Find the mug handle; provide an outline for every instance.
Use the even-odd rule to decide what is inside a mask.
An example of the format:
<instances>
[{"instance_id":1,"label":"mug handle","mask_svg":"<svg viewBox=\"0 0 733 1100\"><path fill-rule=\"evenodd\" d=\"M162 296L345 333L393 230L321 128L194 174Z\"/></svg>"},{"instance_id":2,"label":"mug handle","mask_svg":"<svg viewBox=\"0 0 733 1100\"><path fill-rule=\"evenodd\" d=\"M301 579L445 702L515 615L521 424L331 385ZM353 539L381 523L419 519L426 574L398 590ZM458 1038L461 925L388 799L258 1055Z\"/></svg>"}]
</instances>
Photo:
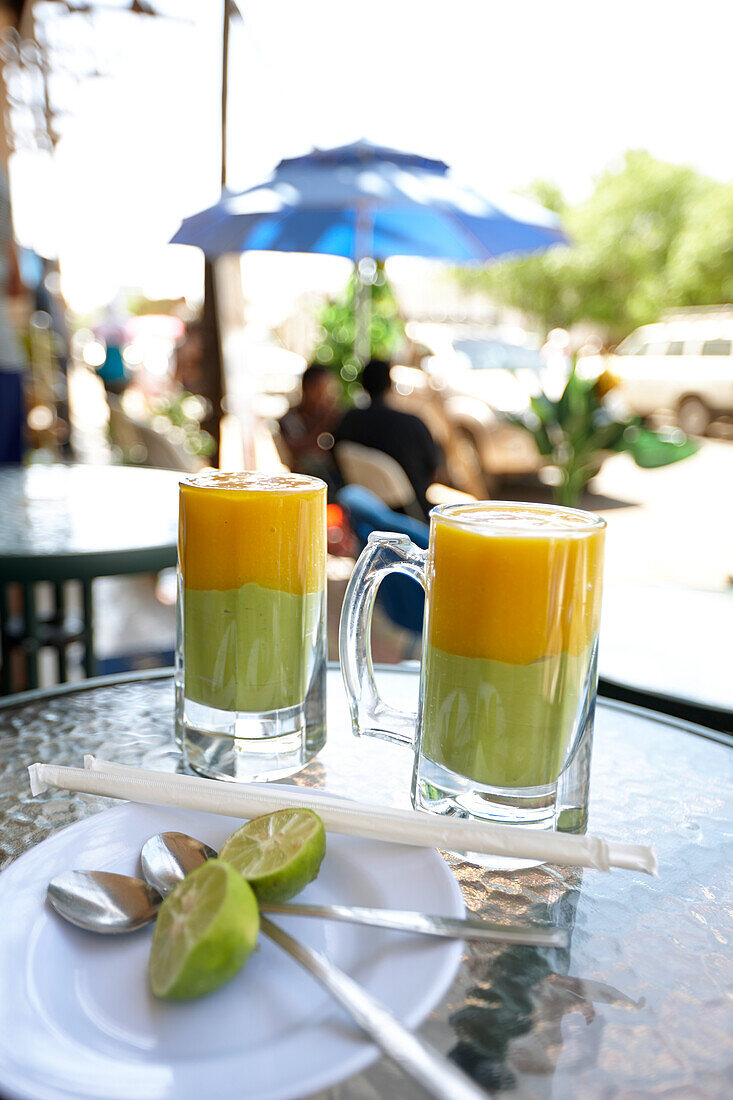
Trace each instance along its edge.
<instances>
[{"instance_id":1,"label":"mug handle","mask_svg":"<svg viewBox=\"0 0 733 1100\"><path fill-rule=\"evenodd\" d=\"M343 678L351 712L353 732L357 736L368 735L410 744L415 742L416 714L390 707L379 696L374 677L371 648L371 627L374 604L379 586L388 574L396 571L415 579L425 590L426 584L425 574L428 551L418 548L406 535L374 531L369 536L367 545L357 561L345 593L340 620L339 654Z\"/></svg>"}]
</instances>

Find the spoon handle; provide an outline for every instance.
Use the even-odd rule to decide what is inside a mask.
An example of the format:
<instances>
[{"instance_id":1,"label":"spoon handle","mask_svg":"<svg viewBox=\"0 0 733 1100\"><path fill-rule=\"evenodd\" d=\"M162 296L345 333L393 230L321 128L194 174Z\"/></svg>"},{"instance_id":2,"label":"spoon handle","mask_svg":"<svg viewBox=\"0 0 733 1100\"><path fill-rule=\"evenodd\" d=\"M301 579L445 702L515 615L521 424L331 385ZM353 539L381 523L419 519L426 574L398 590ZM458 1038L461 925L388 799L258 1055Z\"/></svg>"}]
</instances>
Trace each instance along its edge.
<instances>
[{"instance_id":1,"label":"spoon handle","mask_svg":"<svg viewBox=\"0 0 733 1100\"><path fill-rule=\"evenodd\" d=\"M486 1094L471 1082L467 1076L445 1057L410 1032L385 1008L352 979L337 968L324 956L300 943L266 918L261 916L261 930L310 972L352 1016L360 1026L404 1072L420 1083L430 1095L438 1100L486 1100Z\"/></svg>"},{"instance_id":2,"label":"spoon handle","mask_svg":"<svg viewBox=\"0 0 733 1100\"><path fill-rule=\"evenodd\" d=\"M551 947L567 947L567 934L565 930L524 925L502 925L479 919L461 919L427 915L417 912L335 905L318 905L289 902L284 904L260 903L260 910L271 914L307 916L448 938Z\"/></svg>"}]
</instances>

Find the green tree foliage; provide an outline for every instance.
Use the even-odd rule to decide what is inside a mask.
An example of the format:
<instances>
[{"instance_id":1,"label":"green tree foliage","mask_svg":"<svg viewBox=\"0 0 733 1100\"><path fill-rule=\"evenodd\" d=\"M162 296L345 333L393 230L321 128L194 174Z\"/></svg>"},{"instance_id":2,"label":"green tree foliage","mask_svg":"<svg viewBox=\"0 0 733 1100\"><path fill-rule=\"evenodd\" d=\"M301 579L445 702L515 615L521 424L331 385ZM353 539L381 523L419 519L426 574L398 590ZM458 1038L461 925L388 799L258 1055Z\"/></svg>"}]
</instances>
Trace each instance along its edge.
<instances>
[{"instance_id":1,"label":"green tree foliage","mask_svg":"<svg viewBox=\"0 0 733 1100\"><path fill-rule=\"evenodd\" d=\"M691 206L686 224L672 247L669 262L669 281L676 305L702 305L733 302L733 186L715 185L702 193Z\"/></svg>"},{"instance_id":2,"label":"green tree foliage","mask_svg":"<svg viewBox=\"0 0 733 1100\"><path fill-rule=\"evenodd\" d=\"M358 389L358 377L362 366L355 354L354 347L356 324L357 274L353 273L342 295L326 303L318 314L319 338L313 360L332 369L340 381L347 399L352 398ZM385 276L383 265L378 264L371 283L362 290L369 296L369 321L370 357L389 361L404 340L404 327L393 291Z\"/></svg>"},{"instance_id":3,"label":"green tree foliage","mask_svg":"<svg viewBox=\"0 0 733 1100\"><path fill-rule=\"evenodd\" d=\"M572 246L553 248L547 252L458 275L466 285L482 287L492 298L525 311L549 328L586 321L597 324L610 342L617 342L639 325L657 320L663 309L731 301L733 297L733 187L705 178L690 168L660 162L644 151L628 151L621 166L599 177L592 195L574 208L565 204L556 186L538 182L531 187L532 196L560 214Z\"/></svg>"}]
</instances>

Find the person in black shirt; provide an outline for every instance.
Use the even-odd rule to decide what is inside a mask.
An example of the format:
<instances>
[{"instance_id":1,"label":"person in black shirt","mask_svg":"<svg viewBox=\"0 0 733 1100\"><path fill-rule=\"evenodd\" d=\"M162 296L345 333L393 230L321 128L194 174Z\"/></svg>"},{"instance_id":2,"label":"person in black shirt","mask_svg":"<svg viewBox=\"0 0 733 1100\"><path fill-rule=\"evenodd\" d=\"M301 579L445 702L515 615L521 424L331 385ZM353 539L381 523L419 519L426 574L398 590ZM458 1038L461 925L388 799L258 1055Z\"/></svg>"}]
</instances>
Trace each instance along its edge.
<instances>
[{"instance_id":1,"label":"person in black shirt","mask_svg":"<svg viewBox=\"0 0 733 1100\"><path fill-rule=\"evenodd\" d=\"M330 494L341 485L330 450L333 440L331 433L339 417L338 398L338 385L331 371L322 365L312 364L303 373L301 387L301 400L286 413L279 421L280 434L287 450L288 465L292 471L319 477L327 482Z\"/></svg>"},{"instance_id":2,"label":"person in black shirt","mask_svg":"<svg viewBox=\"0 0 733 1100\"><path fill-rule=\"evenodd\" d=\"M402 467L414 489L416 497L426 516L430 508L426 498L427 487L434 481L439 459L438 449L426 425L416 416L391 408L386 402L391 384L389 363L374 359L365 364L360 381L370 398L370 405L366 408L353 408L347 411L334 432L335 444L348 441L379 450L390 456Z\"/></svg>"}]
</instances>

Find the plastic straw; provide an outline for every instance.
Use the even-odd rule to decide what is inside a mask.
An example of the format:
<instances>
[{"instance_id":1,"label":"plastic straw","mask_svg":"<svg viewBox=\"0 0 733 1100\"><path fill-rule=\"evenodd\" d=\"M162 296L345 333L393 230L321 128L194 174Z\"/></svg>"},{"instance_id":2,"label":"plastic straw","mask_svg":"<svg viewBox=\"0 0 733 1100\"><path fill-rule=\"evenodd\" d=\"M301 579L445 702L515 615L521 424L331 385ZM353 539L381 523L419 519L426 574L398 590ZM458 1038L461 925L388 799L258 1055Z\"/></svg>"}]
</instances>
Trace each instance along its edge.
<instances>
[{"instance_id":1,"label":"plastic straw","mask_svg":"<svg viewBox=\"0 0 733 1100\"><path fill-rule=\"evenodd\" d=\"M657 861L653 848L607 840L600 837L567 834L482 822L472 819L434 815L424 812L355 802L295 786L286 791L264 785L228 784L217 780L144 770L87 757L84 769L37 763L28 767L33 796L53 787L148 804L175 807L246 819L287 807L308 807L317 811L327 831L409 845L593 868L604 871L616 867L657 874Z\"/></svg>"}]
</instances>

